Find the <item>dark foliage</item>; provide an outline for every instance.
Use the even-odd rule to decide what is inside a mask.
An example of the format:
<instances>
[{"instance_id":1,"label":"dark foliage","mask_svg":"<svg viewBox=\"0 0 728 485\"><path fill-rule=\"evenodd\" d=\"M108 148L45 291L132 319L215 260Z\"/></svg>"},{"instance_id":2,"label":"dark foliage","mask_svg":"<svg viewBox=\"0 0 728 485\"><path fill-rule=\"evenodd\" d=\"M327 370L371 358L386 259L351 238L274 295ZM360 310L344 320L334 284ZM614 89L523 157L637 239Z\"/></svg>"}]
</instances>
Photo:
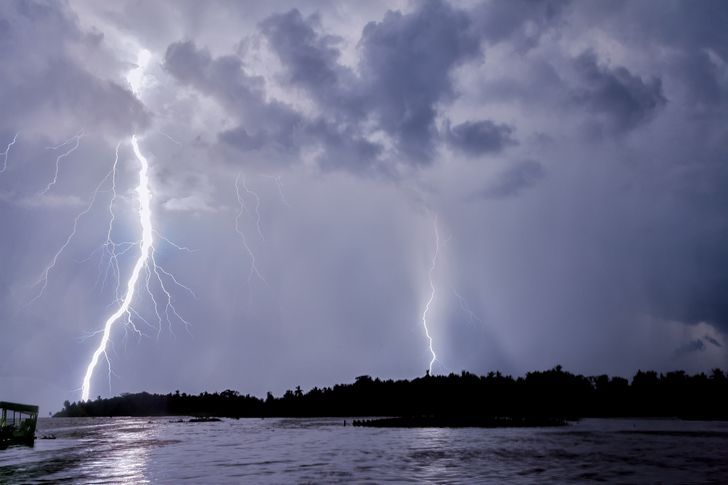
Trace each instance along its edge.
<instances>
[{"instance_id":1,"label":"dark foliage","mask_svg":"<svg viewBox=\"0 0 728 485\"><path fill-rule=\"evenodd\" d=\"M360 376L351 384L341 384L325 388L314 388L305 393L298 387L277 398L270 393L263 399L229 390L219 393L192 395L177 392L164 395L141 393L77 403L64 402L64 409L55 416L144 416L177 415L239 417L388 416L493 417L564 417L671 416L698 419L728 419L728 376L717 368L710 375L700 374L691 376L682 371L660 374L650 371L638 371L631 382L621 377L598 376L588 377L568 373L558 366L551 370L527 373L525 377L514 378L497 372L482 376L463 371L460 375L432 376L396 381Z\"/></svg>"}]
</instances>

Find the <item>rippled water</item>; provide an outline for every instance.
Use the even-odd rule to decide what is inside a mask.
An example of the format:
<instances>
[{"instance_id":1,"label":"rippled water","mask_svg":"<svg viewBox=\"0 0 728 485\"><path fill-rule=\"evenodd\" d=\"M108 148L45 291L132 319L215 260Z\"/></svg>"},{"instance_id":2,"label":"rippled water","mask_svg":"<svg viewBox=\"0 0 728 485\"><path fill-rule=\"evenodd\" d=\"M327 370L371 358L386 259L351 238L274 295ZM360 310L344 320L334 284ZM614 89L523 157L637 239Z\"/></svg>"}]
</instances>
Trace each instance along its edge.
<instances>
[{"instance_id":1,"label":"rippled water","mask_svg":"<svg viewBox=\"0 0 728 485\"><path fill-rule=\"evenodd\" d=\"M56 440L37 440L34 448L14 447L0 452L0 483L50 482L97 483L121 482L126 483L221 483L362 482L408 481L419 482L582 482L586 480L604 480L612 482L728 482L728 423L688 422L673 420L585 420L564 428L522 429L384 429L343 427L343 419L245 419L206 423L174 423L171 418L88 418L78 419L39 419L38 436L53 433Z\"/></svg>"}]
</instances>

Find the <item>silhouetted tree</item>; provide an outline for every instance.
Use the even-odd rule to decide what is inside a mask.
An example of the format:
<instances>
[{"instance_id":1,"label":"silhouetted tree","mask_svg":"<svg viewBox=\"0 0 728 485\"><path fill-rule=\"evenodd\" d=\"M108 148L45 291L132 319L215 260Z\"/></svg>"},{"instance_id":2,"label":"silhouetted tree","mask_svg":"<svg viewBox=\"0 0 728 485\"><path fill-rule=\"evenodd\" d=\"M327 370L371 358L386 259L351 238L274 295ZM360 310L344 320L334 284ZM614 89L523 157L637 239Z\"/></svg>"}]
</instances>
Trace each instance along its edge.
<instances>
[{"instance_id":1,"label":"silhouetted tree","mask_svg":"<svg viewBox=\"0 0 728 485\"><path fill-rule=\"evenodd\" d=\"M230 389L217 393L204 392L196 396L177 391L166 395L140 393L76 403L65 401L63 409L57 416L127 416L186 415L240 417L286 416L293 417L320 416L436 416L464 418L471 417L529 417L644 416L675 416L689 418L728 419L728 378L723 370L714 369L709 376L703 373L691 376L680 370L660 375L652 371L638 371L630 383L627 379L603 375L587 377L570 373L557 366L550 370L530 372L516 379L494 371L482 377L464 370L459 374L428 375L410 380L382 380L366 375L358 376L353 383L313 389L305 393L300 386L278 398L268 391L265 400Z\"/></svg>"}]
</instances>

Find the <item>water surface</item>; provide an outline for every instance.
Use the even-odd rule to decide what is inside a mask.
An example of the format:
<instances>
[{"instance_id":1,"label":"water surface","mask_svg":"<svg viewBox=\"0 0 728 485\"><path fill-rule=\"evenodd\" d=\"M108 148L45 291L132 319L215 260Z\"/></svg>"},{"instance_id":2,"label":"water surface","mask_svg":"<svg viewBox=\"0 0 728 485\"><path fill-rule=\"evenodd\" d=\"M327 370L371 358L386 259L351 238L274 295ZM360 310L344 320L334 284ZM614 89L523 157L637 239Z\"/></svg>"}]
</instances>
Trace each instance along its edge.
<instances>
[{"instance_id":1,"label":"water surface","mask_svg":"<svg viewBox=\"0 0 728 485\"><path fill-rule=\"evenodd\" d=\"M169 422L178 418L41 418L36 435L55 434L56 440L37 440L34 448L14 447L0 452L0 483L56 482L91 483L244 483L427 482L434 483L515 482L581 482L586 481L703 483L728 481L728 423L669 420L586 420L561 428L501 429L386 429L343 427L343 419L245 419L206 423Z\"/></svg>"}]
</instances>

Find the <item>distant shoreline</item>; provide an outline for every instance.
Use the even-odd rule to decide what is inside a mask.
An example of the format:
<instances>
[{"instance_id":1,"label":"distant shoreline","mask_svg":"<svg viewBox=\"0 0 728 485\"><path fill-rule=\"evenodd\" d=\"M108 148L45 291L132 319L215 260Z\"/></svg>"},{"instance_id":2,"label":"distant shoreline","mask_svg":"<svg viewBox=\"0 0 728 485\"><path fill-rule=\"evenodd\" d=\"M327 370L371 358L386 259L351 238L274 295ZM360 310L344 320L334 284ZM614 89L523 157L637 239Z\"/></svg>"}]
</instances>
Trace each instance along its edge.
<instances>
[{"instance_id":1,"label":"distant shoreline","mask_svg":"<svg viewBox=\"0 0 728 485\"><path fill-rule=\"evenodd\" d=\"M488 425L515 425L529 423L555 423L571 419L620 417L728 420L728 376L717 368L710 374L689 375L682 371L662 373L638 371L631 381L620 377L596 376L587 377L570 373L558 366L550 370L531 372L522 377L515 378L495 372L480 376L468 372L438 376L426 376L409 380L383 380L362 375L352 383L312 389L304 393L299 386L277 398L270 392L265 399L230 390L192 395L184 393L150 394L145 392L73 403L67 401L56 417L183 416L244 418L288 417L399 418L398 424L425 422L457 425L466 421Z\"/></svg>"},{"instance_id":2,"label":"distant shoreline","mask_svg":"<svg viewBox=\"0 0 728 485\"><path fill-rule=\"evenodd\" d=\"M418 416L416 417L399 417L353 420L352 424L356 427L395 428L464 428L468 427L481 428L511 428L534 427L553 427L566 426L569 422L563 418L497 417L460 417Z\"/></svg>"}]
</instances>

